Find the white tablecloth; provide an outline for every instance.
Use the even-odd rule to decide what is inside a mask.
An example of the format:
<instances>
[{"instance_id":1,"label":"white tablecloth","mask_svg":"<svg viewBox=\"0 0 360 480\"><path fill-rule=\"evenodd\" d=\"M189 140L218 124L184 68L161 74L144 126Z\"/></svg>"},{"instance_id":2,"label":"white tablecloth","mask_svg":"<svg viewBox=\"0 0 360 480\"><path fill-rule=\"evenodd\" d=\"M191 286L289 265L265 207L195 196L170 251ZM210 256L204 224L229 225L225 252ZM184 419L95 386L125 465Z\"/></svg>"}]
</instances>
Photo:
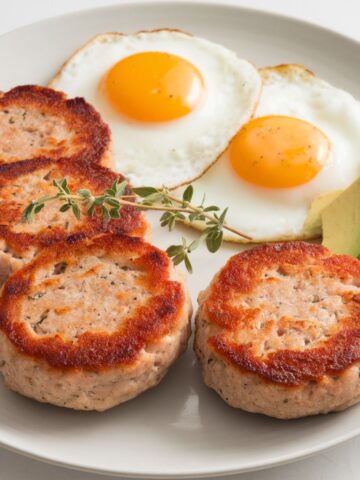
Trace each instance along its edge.
<instances>
[{"instance_id":1,"label":"white tablecloth","mask_svg":"<svg viewBox=\"0 0 360 480\"><path fill-rule=\"evenodd\" d=\"M240 475L230 479L248 480L358 480L360 476L360 437L324 453L292 464L264 471ZM271 11L307 20L338 31L354 38L360 40L359 20L360 16L360 0L238 0L238 4ZM121 2L103 0L3 0L0 3L1 8L0 23L0 34L23 25L51 16L83 9ZM78 472L74 472L34 461L0 449L0 480L106 480L108 477Z\"/></svg>"}]
</instances>

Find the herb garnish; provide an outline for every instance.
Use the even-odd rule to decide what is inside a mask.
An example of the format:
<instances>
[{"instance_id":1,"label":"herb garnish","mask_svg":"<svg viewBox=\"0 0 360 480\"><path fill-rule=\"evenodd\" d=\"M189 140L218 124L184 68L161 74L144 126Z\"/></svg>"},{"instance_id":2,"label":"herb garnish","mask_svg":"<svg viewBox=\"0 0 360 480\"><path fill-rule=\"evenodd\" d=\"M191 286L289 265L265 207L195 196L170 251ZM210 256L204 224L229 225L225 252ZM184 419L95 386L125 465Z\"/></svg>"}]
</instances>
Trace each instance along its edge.
<instances>
[{"instance_id":1,"label":"herb garnish","mask_svg":"<svg viewBox=\"0 0 360 480\"><path fill-rule=\"evenodd\" d=\"M26 207L23 213L23 220L29 221L44 208L47 202L56 200L62 203L60 213L70 210L79 221L81 217L81 210L79 205L85 205L87 215L92 216L99 210L105 221L121 217L121 209L124 205L133 206L140 210L150 210L163 211L160 221L161 227L167 227L171 232L178 221L187 220L191 223L196 221L205 223L206 227L197 239L189 243L184 237L181 244L171 246L166 250L175 265L184 262L186 269L191 273L193 269L188 255L204 240L208 250L213 253L219 249L223 241L223 231L227 230L250 241L251 237L226 224L227 208L221 212L218 206L205 206L205 196L200 205L194 206L191 202L194 190L190 184L183 193L182 198L176 197L165 186L159 189L151 187L132 188L133 195L125 195L127 181L115 180L111 188L107 189L99 196L94 196L89 189L80 189L75 193L71 193L66 177L60 181L53 180L53 184L59 192L52 196L48 195L33 201Z\"/></svg>"}]
</instances>

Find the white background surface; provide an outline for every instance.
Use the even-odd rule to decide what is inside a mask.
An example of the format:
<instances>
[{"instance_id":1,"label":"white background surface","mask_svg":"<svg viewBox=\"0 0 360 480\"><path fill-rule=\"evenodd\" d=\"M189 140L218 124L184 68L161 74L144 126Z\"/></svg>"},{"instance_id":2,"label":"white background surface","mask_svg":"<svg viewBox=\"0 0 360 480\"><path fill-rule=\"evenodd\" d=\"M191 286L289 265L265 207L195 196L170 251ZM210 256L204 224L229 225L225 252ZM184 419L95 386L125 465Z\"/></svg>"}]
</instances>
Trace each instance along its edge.
<instances>
[{"instance_id":1,"label":"white background surface","mask_svg":"<svg viewBox=\"0 0 360 480\"><path fill-rule=\"evenodd\" d=\"M319 480L358 480L360 476L360 438L325 453L287 466L278 467L271 470L241 475L230 479L247 480ZM360 40L359 20L360 16L360 0L238 0L237 4L271 11L307 20L338 31L354 38ZM116 0L16 0L0 0L2 13L0 17L0 34L18 27L47 17L81 9L117 3ZM66 480L104 480L109 477L70 471L36 462L0 449L0 480ZM0 68L6 68L5 64Z\"/></svg>"}]
</instances>

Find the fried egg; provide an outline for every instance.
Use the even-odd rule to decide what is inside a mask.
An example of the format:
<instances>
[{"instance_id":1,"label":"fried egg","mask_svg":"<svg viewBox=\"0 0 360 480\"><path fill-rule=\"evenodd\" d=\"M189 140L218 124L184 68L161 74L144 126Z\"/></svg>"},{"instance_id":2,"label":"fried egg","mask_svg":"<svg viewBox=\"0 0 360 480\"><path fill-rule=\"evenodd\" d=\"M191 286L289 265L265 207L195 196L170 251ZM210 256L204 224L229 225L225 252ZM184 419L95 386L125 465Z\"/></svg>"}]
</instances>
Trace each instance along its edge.
<instances>
[{"instance_id":1,"label":"fried egg","mask_svg":"<svg viewBox=\"0 0 360 480\"><path fill-rule=\"evenodd\" d=\"M322 233L318 225L305 233L303 225L312 202L319 195L346 187L360 175L360 103L349 94L320 79L303 67L295 65L284 65L262 69L263 89L255 115L239 131L222 157L200 178L193 183L195 192L194 201L200 203L203 193L206 193L207 203L229 208L227 219L228 224L250 235L256 242L289 239L314 238ZM241 241L241 237L231 234L224 235L228 240ZM195 227L202 228L199 223Z\"/></svg>"},{"instance_id":2,"label":"fried egg","mask_svg":"<svg viewBox=\"0 0 360 480\"><path fill-rule=\"evenodd\" d=\"M177 31L160 30L129 35L114 33L99 35L77 51L66 63L49 85L53 88L64 91L71 97L78 96L85 97L99 112L112 129L114 160L113 167L128 177L134 186L148 185L173 187L186 183L199 176L212 164L227 147L231 139L243 124L247 122L253 113L261 91L261 78L256 68L250 63L237 57L235 53L215 43Z\"/></svg>"}]
</instances>

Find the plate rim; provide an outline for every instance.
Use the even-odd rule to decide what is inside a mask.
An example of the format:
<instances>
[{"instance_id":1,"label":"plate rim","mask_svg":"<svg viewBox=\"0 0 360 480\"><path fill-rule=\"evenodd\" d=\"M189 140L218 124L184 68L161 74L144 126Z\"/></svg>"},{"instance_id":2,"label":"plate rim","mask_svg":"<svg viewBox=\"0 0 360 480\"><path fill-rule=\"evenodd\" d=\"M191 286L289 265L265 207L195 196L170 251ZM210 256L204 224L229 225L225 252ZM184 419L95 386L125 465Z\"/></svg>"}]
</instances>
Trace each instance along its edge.
<instances>
[{"instance_id":1,"label":"plate rim","mask_svg":"<svg viewBox=\"0 0 360 480\"><path fill-rule=\"evenodd\" d=\"M26 23L18 27L12 28L4 33L0 34L0 41L9 34L16 33L17 31L45 23L68 18L75 16L80 16L92 12L110 10L136 6L145 6L152 5L156 7L161 6L167 8L170 6L181 7L188 6L194 6L199 7L208 5L213 8L224 9L235 9L244 11L252 15L259 15L271 17L275 17L280 20L295 23L301 26L317 29L326 34L331 34L338 37L343 40L355 44L358 48L360 45L360 41L351 36L320 24L290 15L285 14L237 4L237 0L120 0L119 3L114 3L102 6L98 6L89 8L84 8L70 12L54 15L32 22Z\"/></svg>"},{"instance_id":2,"label":"plate rim","mask_svg":"<svg viewBox=\"0 0 360 480\"><path fill-rule=\"evenodd\" d=\"M192 479L202 479L224 477L230 477L236 475L265 470L290 464L299 461L307 459L326 451L330 450L347 442L360 435L360 427L357 434L344 435L340 441L329 442L319 449L305 452L300 456L289 455L288 457L273 461L252 467L247 467L240 469L232 469L221 471L212 472L198 471L197 473L187 474L182 473L178 474L169 474L165 473L159 474L149 474L125 472L97 469L80 465L68 463L41 456L4 444L0 440L0 447L5 450L45 464L63 468L67 470L102 475L112 478L134 479L145 480L169 480Z\"/></svg>"},{"instance_id":3,"label":"plate rim","mask_svg":"<svg viewBox=\"0 0 360 480\"><path fill-rule=\"evenodd\" d=\"M257 471L291 463L295 461L307 458L344 443L360 435L360 425L352 431L320 443L316 448L310 447L301 449L301 453L296 452L279 455L264 462L238 468L232 468L213 471L207 471L203 468L189 472L175 473L142 473L136 470L126 471L99 468L63 461L48 455L42 455L35 453L28 448L19 448L15 444L5 443L0 434L0 447L15 453L40 462L72 470L105 475L112 477L122 477L148 479L210 478L221 476L229 476L248 472ZM238 4L236 0L187 0L121 0L120 2L107 5L81 9L48 17L13 28L0 35L0 43L12 34L49 23L66 20L71 17L79 17L96 12L103 12L143 6L149 8L149 6L168 8L181 6L182 8L193 7L199 8L208 6L219 11L224 9L242 11L250 15L259 15L270 19L275 18L282 22L292 23L304 28L316 30L321 34L330 35L348 43L356 48L360 48L360 41L336 30L293 16Z\"/></svg>"}]
</instances>

